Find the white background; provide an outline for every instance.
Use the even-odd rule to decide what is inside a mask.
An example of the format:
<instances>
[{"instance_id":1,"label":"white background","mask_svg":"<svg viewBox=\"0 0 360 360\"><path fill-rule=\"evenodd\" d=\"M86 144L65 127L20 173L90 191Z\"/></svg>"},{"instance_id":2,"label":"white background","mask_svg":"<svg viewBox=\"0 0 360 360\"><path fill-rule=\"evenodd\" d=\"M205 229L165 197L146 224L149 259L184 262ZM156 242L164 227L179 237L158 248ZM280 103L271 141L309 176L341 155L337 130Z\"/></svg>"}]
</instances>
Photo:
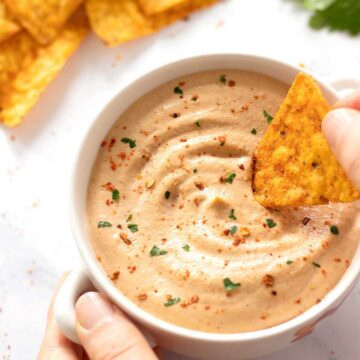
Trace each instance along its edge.
<instances>
[{"instance_id":1,"label":"white background","mask_svg":"<svg viewBox=\"0 0 360 360\"><path fill-rule=\"evenodd\" d=\"M51 294L60 274L76 265L78 260L68 221L67 187L73 155L78 149L79 140L97 112L123 87L136 76L165 62L189 55L213 52L232 52L262 54L296 64L302 63L318 75L327 78L349 75L360 79L360 37L355 38L344 34L312 31L307 25L308 14L297 7L293 1L279 0L228 0L206 11L191 16L190 21L178 23L156 35L109 50L93 35L89 36L58 77L49 87L37 105L21 126L15 129L0 129L0 359L28 360L36 358L44 327L47 308ZM360 355L360 285L358 285L337 313L331 318L323 322L312 335L279 353L260 358L263 360L358 360ZM175 355L165 354L165 359L184 359Z\"/></svg>"}]
</instances>

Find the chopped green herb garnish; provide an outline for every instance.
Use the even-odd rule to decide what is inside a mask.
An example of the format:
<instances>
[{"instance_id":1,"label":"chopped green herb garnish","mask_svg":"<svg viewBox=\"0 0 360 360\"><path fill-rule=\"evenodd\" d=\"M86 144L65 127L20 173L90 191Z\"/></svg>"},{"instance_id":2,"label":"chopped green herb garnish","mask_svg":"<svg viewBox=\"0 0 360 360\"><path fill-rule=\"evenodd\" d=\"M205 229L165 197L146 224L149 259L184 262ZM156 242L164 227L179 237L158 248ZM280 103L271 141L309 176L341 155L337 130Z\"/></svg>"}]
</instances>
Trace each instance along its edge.
<instances>
[{"instance_id":1,"label":"chopped green herb garnish","mask_svg":"<svg viewBox=\"0 0 360 360\"><path fill-rule=\"evenodd\" d=\"M256 135L257 133L257 131L254 127L251 131L251 134Z\"/></svg>"},{"instance_id":2,"label":"chopped green herb garnish","mask_svg":"<svg viewBox=\"0 0 360 360\"><path fill-rule=\"evenodd\" d=\"M168 254L166 250L162 250L155 245L154 245L150 251L150 257L160 256Z\"/></svg>"},{"instance_id":3,"label":"chopped green herb garnish","mask_svg":"<svg viewBox=\"0 0 360 360\"><path fill-rule=\"evenodd\" d=\"M226 83L226 76L227 75L223 74L219 76L219 81L224 84Z\"/></svg>"},{"instance_id":4,"label":"chopped green herb garnish","mask_svg":"<svg viewBox=\"0 0 360 360\"><path fill-rule=\"evenodd\" d=\"M230 292L234 290L235 290L241 286L241 283L235 283L230 280L228 277L223 279L223 284L226 291Z\"/></svg>"},{"instance_id":5,"label":"chopped green herb garnish","mask_svg":"<svg viewBox=\"0 0 360 360\"><path fill-rule=\"evenodd\" d=\"M193 96L191 99L191 101L197 101L198 99L198 97L197 96Z\"/></svg>"},{"instance_id":6,"label":"chopped green herb garnish","mask_svg":"<svg viewBox=\"0 0 360 360\"><path fill-rule=\"evenodd\" d=\"M236 176L236 174L234 173L232 173L228 175L225 179L226 182L230 184L232 184L234 179Z\"/></svg>"},{"instance_id":7,"label":"chopped green herb garnish","mask_svg":"<svg viewBox=\"0 0 360 360\"><path fill-rule=\"evenodd\" d=\"M289 265L293 264L293 261L291 260L287 260L286 264Z\"/></svg>"},{"instance_id":8,"label":"chopped green herb garnish","mask_svg":"<svg viewBox=\"0 0 360 360\"><path fill-rule=\"evenodd\" d=\"M229 218L234 220L238 220L237 219L235 215L235 210L233 209L231 209L229 214Z\"/></svg>"},{"instance_id":9,"label":"chopped green herb garnish","mask_svg":"<svg viewBox=\"0 0 360 360\"><path fill-rule=\"evenodd\" d=\"M334 235L339 235L339 230L337 226L336 225L332 225L330 228L330 232Z\"/></svg>"},{"instance_id":10,"label":"chopped green herb garnish","mask_svg":"<svg viewBox=\"0 0 360 360\"><path fill-rule=\"evenodd\" d=\"M312 265L319 268L321 267L321 265L315 262L312 262Z\"/></svg>"},{"instance_id":11,"label":"chopped green herb garnish","mask_svg":"<svg viewBox=\"0 0 360 360\"><path fill-rule=\"evenodd\" d=\"M177 297L173 298L164 303L164 306L167 307L174 305L180 302L181 300L181 298L180 297Z\"/></svg>"},{"instance_id":12,"label":"chopped green herb garnish","mask_svg":"<svg viewBox=\"0 0 360 360\"><path fill-rule=\"evenodd\" d=\"M195 124L197 127L201 127L201 123L200 120L197 120L195 123Z\"/></svg>"},{"instance_id":13,"label":"chopped green herb garnish","mask_svg":"<svg viewBox=\"0 0 360 360\"><path fill-rule=\"evenodd\" d=\"M220 144L220 146L224 146L225 145L225 141L222 141Z\"/></svg>"},{"instance_id":14,"label":"chopped green herb garnish","mask_svg":"<svg viewBox=\"0 0 360 360\"><path fill-rule=\"evenodd\" d=\"M119 190L116 189L112 191L112 200L117 201L115 200L119 200L120 196L120 194Z\"/></svg>"},{"instance_id":15,"label":"chopped green herb garnish","mask_svg":"<svg viewBox=\"0 0 360 360\"><path fill-rule=\"evenodd\" d=\"M121 143L122 142L126 144L129 144L130 148L132 148L136 147L136 140L125 137L121 139Z\"/></svg>"},{"instance_id":16,"label":"chopped green herb garnish","mask_svg":"<svg viewBox=\"0 0 360 360\"><path fill-rule=\"evenodd\" d=\"M263 114L265 118L266 119L268 124L270 124L272 122L273 118L274 117L270 115L267 111L263 110Z\"/></svg>"},{"instance_id":17,"label":"chopped green herb garnish","mask_svg":"<svg viewBox=\"0 0 360 360\"><path fill-rule=\"evenodd\" d=\"M230 234L234 235L237 231L238 227L235 225L233 225L230 229Z\"/></svg>"},{"instance_id":18,"label":"chopped green herb garnish","mask_svg":"<svg viewBox=\"0 0 360 360\"><path fill-rule=\"evenodd\" d=\"M132 220L132 214L129 214L128 219L127 217L126 222L128 222Z\"/></svg>"},{"instance_id":19,"label":"chopped green herb garnish","mask_svg":"<svg viewBox=\"0 0 360 360\"><path fill-rule=\"evenodd\" d=\"M190 250L190 246L187 244L186 244L181 248L187 252L191 251Z\"/></svg>"},{"instance_id":20,"label":"chopped green herb garnish","mask_svg":"<svg viewBox=\"0 0 360 360\"><path fill-rule=\"evenodd\" d=\"M104 221L100 221L99 220L98 225L97 227L99 228L112 227L112 224L110 222Z\"/></svg>"},{"instance_id":21,"label":"chopped green herb garnish","mask_svg":"<svg viewBox=\"0 0 360 360\"><path fill-rule=\"evenodd\" d=\"M264 220L266 221L268 227L271 228L278 226L276 225L278 224L271 219L268 218Z\"/></svg>"},{"instance_id":22,"label":"chopped green herb garnish","mask_svg":"<svg viewBox=\"0 0 360 360\"><path fill-rule=\"evenodd\" d=\"M164 195L166 199L169 199L171 194L170 191L166 191Z\"/></svg>"},{"instance_id":23,"label":"chopped green herb garnish","mask_svg":"<svg viewBox=\"0 0 360 360\"><path fill-rule=\"evenodd\" d=\"M193 171L193 173L197 173L198 171L198 169L196 167Z\"/></svg>"},{"instance_id":24,"label":"chopped green herb garnish","mask_svg":"<svg viewBox=\"0 0 360 360\"><path fill-rule=\"evenodd\" d=\"M176 86L174 89L174 93L178 94L182 96L183 96L183 91L181 87L180 86Z\"/></svg>"},{"instance_id":25,"label":"chopped green herb garnish","mask_svg":"<svg viewBox=\"0 0 360 360\"><path fill-rule=\"evenodd\" d=\"M129 230L134 233L137 232L138 232L138 225L136 224L129 224L128 227Z\"/></svg>"}]
</instances>

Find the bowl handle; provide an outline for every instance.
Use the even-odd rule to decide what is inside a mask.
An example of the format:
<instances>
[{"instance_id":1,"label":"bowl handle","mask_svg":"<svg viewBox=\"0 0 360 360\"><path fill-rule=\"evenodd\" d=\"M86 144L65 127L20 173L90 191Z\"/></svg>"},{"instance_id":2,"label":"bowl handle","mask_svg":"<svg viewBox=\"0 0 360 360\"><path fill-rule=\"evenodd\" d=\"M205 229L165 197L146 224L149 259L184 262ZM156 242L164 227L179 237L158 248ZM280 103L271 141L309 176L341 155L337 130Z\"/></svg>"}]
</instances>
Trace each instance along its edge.
<instances>
[{"instance_id":1,"label":"bowl handle","mask_svg":"<svg viewBox=\"0 0 360 360\"><path fill-rule=\"evenodd\" d=\"M72 341L79 344L80 342L76 332L76 326L75 305L78 298L83 294L89 291L93 291L96 289L86 274L82 269L78 269L71 272L60 289L55 301L54 310L55 318L61 332Z\"/></svg>"}]
</instances>

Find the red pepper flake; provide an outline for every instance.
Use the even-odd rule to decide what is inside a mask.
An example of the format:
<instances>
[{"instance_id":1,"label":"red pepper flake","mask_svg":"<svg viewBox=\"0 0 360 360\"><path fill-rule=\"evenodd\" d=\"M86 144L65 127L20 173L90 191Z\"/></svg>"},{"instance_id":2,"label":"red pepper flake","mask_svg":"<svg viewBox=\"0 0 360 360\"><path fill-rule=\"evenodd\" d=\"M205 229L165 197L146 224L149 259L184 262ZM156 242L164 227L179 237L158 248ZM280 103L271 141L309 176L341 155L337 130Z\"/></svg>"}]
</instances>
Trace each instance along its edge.
<instances>
[{"instance_id":1,"label":"red pepper flake","mask_svg":"<svg viewBox=\"0 0 360 360\"><path fill-rule=\"evenodd\" d=\"M106 205L109 206L115 202L109 199L106 200Z\"/></svg>"},{"instance_id":2,"label":"red pepper flake","mask_svg":"<svg viewBox=\"0 0 360 360\"><path fill-rule=\"evenodd\" d=\"M318 304L323 300L318 298L316 301L316 304Z\"/></svg>"},{"instance_id":3,"label":"red pepper flake","mask_svg":"<svg viewBox=\"0 0 360 360\"><path fill-rule=\"evenodd\" d=\"M335 257L334 260L335 262L340 263L341 261L342 260L338 257Z\"/></svg>"},{"instance_id":4,"label":"red pepper flake","mask_svg":"<svg viewBox=\"0 0 360 360\"><path fill-rule=\"evenodd\" d=\"M328 275L327 274L326 270L324 269L321 270L321 271L324 276Z\"/></svg>"},{"instance_id":5,"label":"red pepper flake","mask_svg":"<svg viewBox=\"0 0 360 360\"><path fill-rule=\"evenodd\" d=\"M126 153L124 152L120 152L118 155L118 156L121 160L125 160L126 158Z\"/></svg>"},{"instance_id":6,"label":"red pepper flake","mask_svg":"<svg viewBox=\"0 0 360 360\"><path fill-rule=\"evenodd\" d=\"M308 217L304 217L302 220L303 225L307 225L311 219Z\"/></svg>"},{"instance_id":7,"label":"red pepper flake","mask_svg":"<svg viewBox=\"0 0 360 360\"><path fill-rule=\"evenodd\" d=\"M346 266L349 267L350 266L350 262L347 258L345 261Z\"/></svg>"},{"instance_id":8,"label":"red pepper flake","mask_svg":"<svg viewBox=\"0 0 360 360\"><path fill-rule=\"evenodd\" d=\"M115 171L117 169L117 165L112 159L110 162L111 166L110 167L112 171Z\"/></svg>"},{"instance_id":9,"label":"red pepper flake","mask_svg":"<svg viewBox=\"0 0 360 360\"><path fill-rule=\"evenodd\" d=\"M125 233L120 233L120 237L126 245L131 245L131 242L128 238L127 234Z\"/></svg>"},{"instance_id":10,"label":"red pepper flake","mask_svg":"<svg viewBox=\"0 0 360 360\"><path fill-rule=\"evenodd\" d=\"M218 142L219 141L221 146L223 146L225 144L226 140L227 139L223 136L219 136L218 138Z\"/></svg>"},{"instance_id":11,"label":"red pepper flake","mask_svg":"<svg viewBox=\"0 0 360 360\"><path fill-rule=\"evenodd\" d=\"M185 81L181 81L180 83L179 81L179 86L181 86L181 87L185 85L187 83Z\"/></svg>"},{"instance_id":12,"label":"red pepper flake","mask_svg":"<svg viewBox=\"0 0 360 360\"><path fill-rule=\"evenodd\" d=\"M223 235L228 236L230 233L230 229L227 229L223 230Z\"/></svg>"},{"instance_id":13,"label":"red pepper flake","mask_svg":"<svg viewBox=\"0 0 360 360\"><path fill-rule=\"evenodd\" d=\"M131 266L130 264L127 268L130 274L134 273L136 271L137 267L135 266Z\"/></svg>"},{"instance_id":14,"label":"red pepper flake","mask_svg":"<svg viewBox=\"0 0 360 360\"><path fill-rule=\"evenodd\" d=\"M198 208L199 204L199 199L195 198L194 201L195 204Z\"/></svg>"},{"instance_id":15,"label":"red pepper flake","mask_svg":"<svg viewBox=\"0 0 360 360\"><path fill-rule=\"evenodd\" d=\"M118 229L122 229L122 225L120 224L118 224L117 227Z\"/></svg>"},{"instance_id":16,"label":"red pepper flake","mask_svg":"<svg viewBox=\"0 0 360 360\"><path fill-rule=\"evenodd\" d=\"M265 274L263 277L262 281L265 285L267 287L272 287L274 284L274 278L273 276L269 274Z\"/></svg>"},{"instance_id":17,"label":"red pepper flake","mask_svg":"<svg viewBox=\"0 0 360 360\"><path fill-rule=\"evenodd\" d=\"M186 138L182 138L181 137L180 142L187 142L187 139Z\"/></svg>"},{"instance_id":18,"label":"red pepper flake","mask_svg":"<svg viewBox=\"0 0 360 360\"><path fill-rule=\"evenodd\" d=\"M169 115L173 118L176 118L180 116L180 114L178 113L173 113Z\"/></svg>"},{"instance_id":19,"label":"red pepper flake","mask_svg":"<svg viewBox=\"0 0 360 360\"><path fill-rule=\"evenodd\" d=\"M266 314L262 314L260 318L262 319L260 320L266 320L267 319L267 315Z\"/></svg>"},{"instance_id":20,"label":"red pepper flake","mask_svg":"<svg viewBox=\"0 0 360 360\"><path fill-rule=\"evenodd\" d=\"M120 274L120 271L115 271L117 272L112 273L110 277L111 280L114 281L118 279Z\"/></svg>"},{"instance_id":21,"label":"red pepper flake","mask_svg":"<svg viewBox=\"0 0 360 360\"><path fill-rule=\"evenodd\" d=\"M253 97L256 101L257 99L258 101L259 97L258 95L254 95Z\"/></svg>"},{"instance_id":22,"label":"red pepper flake","mask_svg":"<svg viewBox=\"0 0 360 360\"><path fill-rule=\"evenodd\" d=\"M299 298L295 300L296 305L297 304L301 304L301 298Z\"/></svg>"},{"instance_id":23,"label":"red pepper flake","mask_svg":"<svg viewBox=\"0 0 360 360\"><path fill-rule=\"evenodd\" d=\"M203 191L205 187L204 186L202 183L197 183L195 184L196 188L197 188L202 191Z\"/></svg>"},{"instance_id":24,"label":"red pepper flake","mask_svg":"<svg viewBox=\"0 0 360 360\"><path fill-rule=\"evenodd\" d=\"M235 109L231 109L231 111L230 109L231 113L235 114L234 113L236 112Z\"/></svg>"},{"instance_id":25,"label":"red pepper flake","mask_svg":"<svg viewBox=\"0 0 360 360\"><path fill-rule=\"evenodd\" d=\"M145 293L141 293L137 295L137 299L140 301L145 301L147 298L147 294Z\"/></svg>"},{"instance_id":26,"label":"red pepper flake","mask_svg":"<svg viewBox=\"0 0 360 360\"><path fill-rule=\"evenodd\" d=\"M112 183L110 182L107 183L102 185L102 187L109 191L111 191L111 192L115 189Z\"/></svg>"},{"instance_id":27,"label":"red pepper flake","mask_svg":"<svg viewBox=\"0 0 360 360\"><path fill-rule=\"evenodd\" d=\"M245 168L244 164L240 164L239 167L240 170L245 170Z\"/></svg>"},{"instance_id":28,"label":"red pepper flake","mask_svg":"<svg viewBox=\"0 0 360 360\"><path fill-rule=\"evenodd\" d=\"M235 246L235 247L239 245L240 244L241 244L245 243L245 239L240 237L237 237L233 242L233 246Z\"/></svg>"},{"instance_id":29,"label":"red pepper flake","mask_svg":"<svg viewBox=\"0 0 360 360\"><path fill-rule=\"evenodd\" d=\"M234 87L236 84L234 80L229 80L228 83L229 88L230 87Z\"/></svg>"},{"instance_id":30,"label":"red pepper flake","mask_svg":"<svg viewBox=\"0 0 360 360\"><path fill-rule=\"evenodd\" d=\"M195 295L191 297L191 303L193 304L198 303L200 299L198 295Z\"/></svg>"},{"instance_id":31,"label":"red pepper flake","mask_svg":"<svg viewBox=\"0 0 360 360\"><path fill-rule=\"evenodd\" d=\"M204 308L205 310L209 310L210 309L210 305L205 305Z\"/></svg>"},{"instance_id":32,"label":"red pepper flake","mask_svg":"<svg viewBox=\"0 0 360 360\"><path fill-rule=\"evenodd\" d=\"M107 141L105 140L102 141L100 146L103 147L105 147L107 145Z\"/></svg>"},{"instance_id":33,"label":"red pepper flake","mask_svg":"<svg viewBox=\"0 0 360 360\"><path fill-rule=\"evenodd\" d=\"M242 106L242 110L244 111L247 111L249 108L250 107L246 104Z\"/></svg>"},{"instance_id":34,"label":"red pepper flake","mask_svg":"<svg viewBox=\"0 0 360 360\"><path fill-rule=\"evenodd\" d=\"M277 291L273 290L272 292L271 290L271 294L274 296L277 296Z\"/></svg>"},{"instance_id":35,"label":"red pepper flake","mask_svg":"<svg viewBox=\"0 0 360 360\"><path fill-rule=\"evenodd\" d=\"M113 147L116 142L116 139L114 138L113 137L110 141L109 146L109 150Z\"/></svg>"}]
</instances>

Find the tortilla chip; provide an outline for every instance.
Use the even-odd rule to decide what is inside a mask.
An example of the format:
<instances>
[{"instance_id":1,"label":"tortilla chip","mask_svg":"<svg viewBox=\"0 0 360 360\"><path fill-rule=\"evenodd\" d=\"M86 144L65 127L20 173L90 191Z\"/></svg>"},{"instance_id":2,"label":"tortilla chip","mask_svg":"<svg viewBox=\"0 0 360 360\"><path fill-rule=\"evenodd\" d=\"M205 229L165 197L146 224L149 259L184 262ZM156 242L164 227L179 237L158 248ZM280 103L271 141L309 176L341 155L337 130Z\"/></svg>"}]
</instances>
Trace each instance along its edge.
<instances>
[{"instance_id":1,"label":"tortilla chip","mask_svg":"<svg viewBox=\"0 0 360 360\"><path fill-rule=\"evenodd\" d=\"M254 171L253 186L255 199L265 207L273 208L287 206L304 206L324 204L331 202L350 202L360 198L360 192L356 190L346 177L345 173L332 153L326 140L321 131L321 123L330 107L313 78L301 72L294 81L284 101L260 143L254 155Z\"/></svg>"},{"instance_id":2,"label":"tortilla chip","mask_svg":"<svg viewBox=\"0 0 360 360\"><path fill-rule=\"evenodd\" d=\"M138 0L139 4L143 11L146 15L152 15L167 11L174 7L175 7L182 4L187 3L192 0Z\"/></svg>"},{"instance_id":3,"label":"tortilla chip","mask_svg":"<svg viewBox=\"0 0 360 360\"><path fill-rule=\"evenodd\" d=\"M4 2L4 0L0 0L0 43L4 41L15 34L20 31L20 27L16 22L13 16Z\"/></svg>"},{"instance_id":4,"label":"tortilla chip","mask_svg":"<svg viewBox=\"0 0 360 360\"><path fill-rule=\"evenodd\" d=\"M101 39L102 39L111 47L118 45L127 41L131 40L150 34L153 30L147 19L142 13L136 1L134 0L88 0L86 3L86 9L92 28Z\"/></svg>"},{"instance_id":5,"label":"tortilla chip","mask_svg":"<svg viewBox=\"0 0 360 360\"><path fill-rule=\"evenodd\" d=\"M68 19L84 0L5 0L10 9L17 19L30 33L40 44L46 45L53 41Z\"/></svg>"},{"instance_id":6,"label":"tortilla chip","mask_svg":"<svg viewBox=\"0 0 360 360\"><path fill-rule=\"evenodd\" d=\"M169 10L169 11L152 16L151 20L154 30L159 30L176 22L176 21L183 20L193 12L206 8L214 4L220 0L189 0L187 2Z\"/></svg>"},{"instance_id":7,"label":"tortilla chip","mask_svg":"<svg viewBox=\"0 0 360 360\"><path fill-rule=\"evenodd\" d=\"M1 45L0 51L0 120L6 125L12 127L18 125L24 117L35 104L46 87L50 83L65 64L67 60L80 44L88 29L86 18L77 16L70 20L52 44L42 47L35 41L24 31L11 38Z\"/></svg>"},{"instance_id":8,"label":"tortilla chip","mask_svg":"<svg viewBox=\"0 0 360 360\"><path fill-rule=\"evenodd\" d=\"M219 0L188 0L179 2L177 0L178 5L165 12L157 13L150 16L146 16L136 0L87 0L85 4L87 12L92 28L99 37L104 40L106 44L112 47L137 38L148 35L174 22L184 18L194 11L211 5ZM165 0L157 1L152 0L151 3L159 5L161 3L165 4ZM141 2L145 4L145 0Z\"/></svg>"}]
</instances>

